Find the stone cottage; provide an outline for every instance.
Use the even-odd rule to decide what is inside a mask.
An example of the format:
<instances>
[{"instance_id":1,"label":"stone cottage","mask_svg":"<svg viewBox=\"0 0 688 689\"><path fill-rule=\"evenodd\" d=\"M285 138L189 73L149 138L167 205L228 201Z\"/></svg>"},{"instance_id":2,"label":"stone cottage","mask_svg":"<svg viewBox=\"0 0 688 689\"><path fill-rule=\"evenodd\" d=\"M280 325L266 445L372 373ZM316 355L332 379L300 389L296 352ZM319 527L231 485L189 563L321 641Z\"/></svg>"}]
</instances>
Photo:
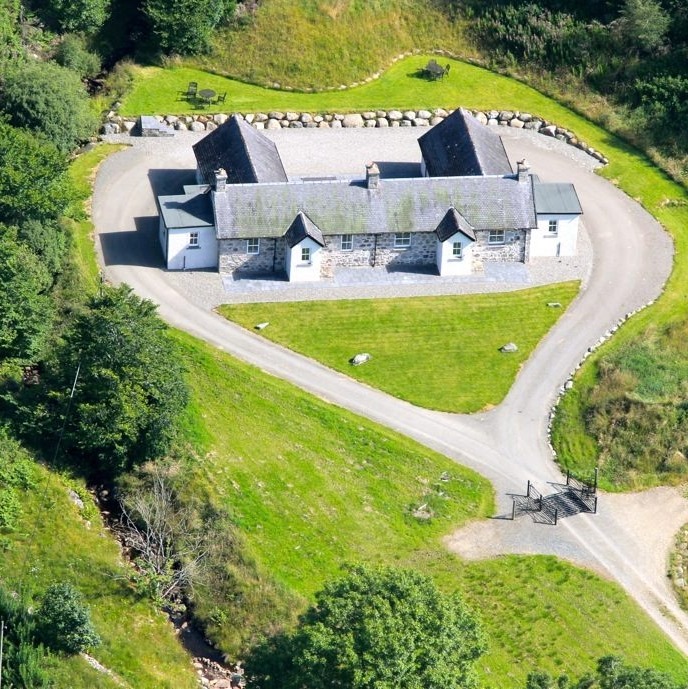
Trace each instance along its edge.
<instances>
[{"instance_id":1,"label":"stone cottage","mask_svg":"<svg viewBox=\"0 0 688 689\"><path fill-rule=\"evenodd\" d=\"M522 160L514 174L499 136L459 109L420 138L422 178L382 179L376 163L369 164L360 179L288 179L275 144L239 117L233 117L194 146L198 184L186 187L182 195L159 197L161 245L168 269L218 268L221 273L249 276L280 274L291 282L319 280L330 275L338 267L435 268L440 276L470 274L487 261L527 261L536 256L574 255L581 208L573 184L542 184Z\"/></svg>"}]
</instances>

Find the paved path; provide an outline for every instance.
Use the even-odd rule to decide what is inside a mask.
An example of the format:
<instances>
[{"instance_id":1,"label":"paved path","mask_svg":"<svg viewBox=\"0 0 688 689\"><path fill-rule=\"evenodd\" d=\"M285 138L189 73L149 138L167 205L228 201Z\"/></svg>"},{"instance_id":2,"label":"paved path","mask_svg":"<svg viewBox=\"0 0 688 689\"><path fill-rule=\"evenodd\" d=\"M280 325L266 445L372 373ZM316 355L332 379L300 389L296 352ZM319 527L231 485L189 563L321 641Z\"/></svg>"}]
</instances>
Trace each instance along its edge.
<instances>
[{"instance_id":1,"label":"paved path","mask_svg":"<svg viewBox=\"0 0 688 689\"><path fill-rule=\"evenodd\" d=\"M268 372L291 381L315 395L388 426L480 472L494 483L499 513L511 513L510 493L524 493L526 481L531 479L543 493L562 478L548 449L546 431L548 412L559 388L590 346L624 315L657 296L672 267L672 242L653 219L620 191L593 173L577 151L541 136L518 136L505 129L505 144L512 161L525 156L544 181L574 181L584 209L594 259L593 269L583 291L526 363L505 401L491 412L471 416L444 414L421 409L369 388L227 322L200 305L203 301L179 275L162 271L155 243L157 219L151 185L159 192L178 189L193 166L189 139L141 144L106 161L97 177L93 210L108 280L128 283L140 294L159 304L161 316L175 325ZM562 520L556 528L528 521L488 520L468 526L447 539L448 546L465 557L485 557L504 552L553 553L618 580L684 653L688 653L688 616L677 606L666 576L666 559L673 535L688 518L688 504L676 490L665 488L636 495L603 496L598 515L581 515ZM333 158L327 154L336 149L340 171L359 168L369 159L417 162L416 131L410 130L318 130L317 138L307 138L315 130L291 130L279 133L286 167L291 175L288 144L295 146L294 160L309 170ZM218 276L199 274L202 292ZM360 150L361 165L353 164ZM301 138L288 138L295 131Z\"/></svg>"}]
</instances>

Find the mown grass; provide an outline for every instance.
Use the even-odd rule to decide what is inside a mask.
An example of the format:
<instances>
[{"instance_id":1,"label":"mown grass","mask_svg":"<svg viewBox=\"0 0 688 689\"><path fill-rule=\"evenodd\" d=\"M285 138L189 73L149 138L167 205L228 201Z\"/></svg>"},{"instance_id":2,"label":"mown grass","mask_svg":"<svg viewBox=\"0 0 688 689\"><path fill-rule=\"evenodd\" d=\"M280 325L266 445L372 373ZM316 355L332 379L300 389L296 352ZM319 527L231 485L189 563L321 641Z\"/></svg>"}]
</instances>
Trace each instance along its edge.
<instances>
[{"instance_id":1,"label":"mown grass","mask_svg":"<svg viewBox=\"0 0 688 689\"><path fill-rule=\"evenodd\" d=\"M22 495L22 516L13 531L2 533L2 556L0 560L0 578L10 590L23 590L32 596L40 596L51 582L69 581L80 591L89 605L95 626L102 639L102 645L92 650L92 655L122 678L130 688L145 689L196 687L196 679L187 654L180 646L165 615L135 593L128 582L129 568L121 559L118 543L102 525L99 513L84 491L79 489L86 500L86 511L82 515L68 497L69 488L78 486L39 466L37 484ZM50 675L57 689L115 688L117 683L89 667L80 657L64 659L57 657L51 662Z\"/></svg>"},{"instance_id":2,"label":"mown grass","mask_svg":"<svg viewBox=\"0 0 688 689\"><path fill-rule=\"evenodd\" d=\"M570 283L497 294L369 300L348 300L319 302L225 305L219 308L221 314L249 329L262 321L271 323L260 334L370 385L422 407L452 412L472 412L499 404L508 391L520 368L546 333L577 294L579 283ZM352 367L349 360L359 352L371 353L372 360L361 366ZM516 342L519 351L507 354L498 351L507 342ZM547 307L551 302L561 303L562 309Z\"/></svg>"},{"instance_id":3,"label":"mown grass","mask_svg":"<svg viewBox=\"0 0 688 689\"><path fill-rule=\"evenodd\" d=\"M549 557L507 557L467 564L445 551L440 539L463 522L492 512L492 494L485 479L408 440L312 397L179 332L175 336L189 368L194 397L185 420L184 435L202 454L188 469L188 491L229 510L241 534L243 543L265 578L255 584L266 588L269 578L301 609L325 580L337 574L342 563L362 561L412 567L431 574L445 590L459 590L481 617L491 639L489 650L478 666L484 689L524 685L526 674L538 667L554 672L584 673L599 656L616 651L632 662L664 669L682 680L688 679L684 658L626 594L615 584ZM255 633L259 603L238 594L222 600L213 588L200 593L199 610L211 616L209 630L227 652L243 642L236 633ZM435 516L428 520L413 516L413 510L425 503ZM286 617L270 620L272 626L289 621Z\"/></svg>"},{"instance_id":4,"label":"mown grass","mask_svg":"<svg viewBox=\"0 0 688 689\"><path fill-rule=\"evenodd\" d=\"M254 83L269 85L275 83L298 88L336 86L362 80L386 65L392 56L419 48L427 50L443 47L465 51L468 47L462 35L462 24L450 18L444 8L430 0L376 0L365 2L358 0L271 0L260 4L250 21L217 33L210 54L193 62L201 68Z\"/></svg>"}]
</instances>

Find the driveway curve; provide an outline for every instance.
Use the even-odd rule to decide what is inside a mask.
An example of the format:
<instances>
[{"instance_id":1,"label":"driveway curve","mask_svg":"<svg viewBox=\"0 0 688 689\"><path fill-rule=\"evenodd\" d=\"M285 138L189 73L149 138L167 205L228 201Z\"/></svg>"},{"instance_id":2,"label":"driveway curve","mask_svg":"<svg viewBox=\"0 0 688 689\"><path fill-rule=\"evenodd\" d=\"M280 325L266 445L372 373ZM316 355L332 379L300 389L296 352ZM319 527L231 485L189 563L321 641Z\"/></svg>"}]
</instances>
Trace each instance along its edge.
<instances>
[{"instance_id":1,"label":"driveway curve","mask_svg":"<svg viewBox=\"0 0 688 689\"><path fill-rule=\"evenodd\" d=\"M658 296L671 270L673 249L670 239L649 214L610 183L595 175L572 149L542 136L503 130L504 139L511 161L525 157L544 181L573 181L580 197L594 256L592 272L579 296L533 353L503 403L490 412L469 416L427 411L382 393L229 323L179 290L173 275L164 271L156 244L157 212L153 193L177 193L194 168L190 136L175 137L175 141L147 140L109 158L100 169L94 190L93 216L106 277L114 283L127 282L140 295L158 304L161 317L174 325L271 374L290 381L318 397L379 422L478 471L494 483L499 513L511 513L510 493L523 493L529 479L542 491L562 480L547 443L547 416L558 391L587 349L624 316ZM619 581L682 651L688 655L688 617L677 604L666 577L666 560L674 533L688 520L688 503L676 490L663 488L634 495L605 495L600 501L598 514L563 519L556 528L521 520L494 519L472 524L447 538L448 547L467 558L489 557L501 553L552 553ZM276 135L302 137L295 142L299 157L317 160L322 151L338 150L339 172L362 169L368 159L418 162L415 130L285 130Z\"/></svg>"}]
</instances>

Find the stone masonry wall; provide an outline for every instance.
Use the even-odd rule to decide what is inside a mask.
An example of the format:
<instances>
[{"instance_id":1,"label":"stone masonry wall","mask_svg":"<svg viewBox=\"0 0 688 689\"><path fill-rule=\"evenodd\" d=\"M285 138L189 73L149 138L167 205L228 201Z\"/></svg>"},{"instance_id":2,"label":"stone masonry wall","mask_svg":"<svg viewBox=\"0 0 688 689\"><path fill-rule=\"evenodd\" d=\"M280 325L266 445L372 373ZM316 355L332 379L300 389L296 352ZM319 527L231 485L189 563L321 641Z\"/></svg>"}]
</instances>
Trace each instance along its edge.
<instances>
[{"instance_id":1,"label":"stone masonry wall","mask_svg":"<svg viewBox=\"0 0 688 689\"><path fill-rule=\"evenodd\" d=\"M488 240L489 236L489 231L480 231L476 232L476 241L473 251L474 261L512 262L524 262L526 254L526 232L519 230L507 230L505 233L505 242L502 244L489 244Z\"/></svg>"},{"instance_id":2,"label":"stone masonry wall","mask_svg":"<svg viewBox=\"0 0 688 689\"><path fill-rule=\"evenodd\" d=\"M223 239L219 241L219 272L224 273L263 274L277 272L284 272L285 266L286 244L283 238L260 238L259 254L250 254L246 253L247 243L246 239Z\"/></svg>"},{"instance_id":3,"label":"stone masonry wall","mask_svg":"<svg viewBox=\"0 0 688 689\"><path fill-rule=\"evenodd\" d=\"M357 113L325 113L315 114L304 112L235 113L258 129L303 128L331 128L426 127L436 125L454 111L436 108L432 110L380 110ZM507 126L526 129L563 141L584 151L605 165L608 161L604 156L569 131L531 113L507 110L497 110L481 111L473 110L474 117L484 124L496 127ZM225 113L208 114L155 116L157 120L175 130L212 131L229 119L230 115ZM122 117L114 110L107 115L101 130L101 134L131 133L135 128L136 118Z\"/></svg>"}]
</instances>

